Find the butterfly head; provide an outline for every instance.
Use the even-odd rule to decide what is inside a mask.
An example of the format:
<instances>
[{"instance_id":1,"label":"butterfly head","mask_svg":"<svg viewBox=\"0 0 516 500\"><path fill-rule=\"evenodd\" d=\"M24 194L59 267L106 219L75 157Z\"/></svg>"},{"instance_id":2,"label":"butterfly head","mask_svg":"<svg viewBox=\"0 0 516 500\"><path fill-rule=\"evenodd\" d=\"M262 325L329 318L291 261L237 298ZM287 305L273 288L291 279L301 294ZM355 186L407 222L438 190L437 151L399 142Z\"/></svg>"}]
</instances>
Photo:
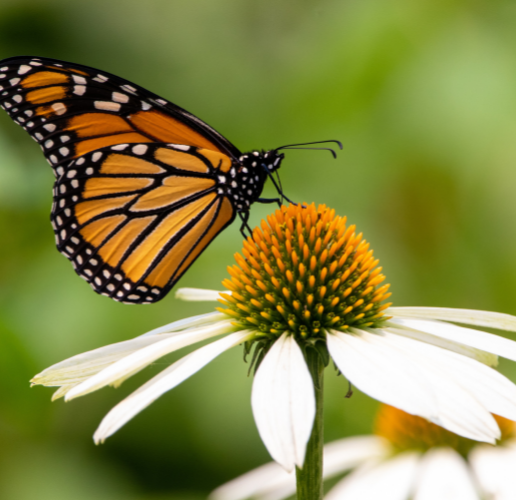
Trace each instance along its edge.
<instances>
[{"instance_id":1,"label":"butterfly head","mask_svg":"<svg viewBox=\"0 0 516 500\"><path fill-rule=\"evenodd\" d=\"M239 159L242 165L242 168L246 169L250 172L253 172L262 177L266 178L268 174L274 172L279 168L284 157L284 153L279 153L275 150L265 151L258 151L256 150L249 153L242 155Z\"/></svg>"}]
</instances>

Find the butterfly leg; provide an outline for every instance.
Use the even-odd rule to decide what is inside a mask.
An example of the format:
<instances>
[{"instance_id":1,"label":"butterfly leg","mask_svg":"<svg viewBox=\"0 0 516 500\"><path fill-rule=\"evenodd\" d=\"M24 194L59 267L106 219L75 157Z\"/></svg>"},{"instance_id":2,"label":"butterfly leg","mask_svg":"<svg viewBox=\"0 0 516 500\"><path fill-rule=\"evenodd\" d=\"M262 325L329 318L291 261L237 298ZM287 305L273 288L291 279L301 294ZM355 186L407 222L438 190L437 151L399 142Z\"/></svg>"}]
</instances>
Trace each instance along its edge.
<instances>
[{"instance_id":1,"label":"butterfly leg","mask_svg":"<svg viewBox=\"0 0 516 500\"><path fill-rule=\"evenodd\" d=\"M241 234L247 239L247 238L252 236L252 231L248 223L248 221L250 213L249 211L245 211L243 212L239 211L238 214L242 222L240 229ZM249 231L249 235L246 234L245 230Z\"/></svg>"},{"instance_id":2,"label":"butterfly leg","mask_svg":"<svg viewBox=\"0 0 516 500\"><path fill-rule=\"evenodd\" d=\"M282 202L280 198L270 198L272 199L266 198L259 198L257 201L261 203L267 204L272 203L277 203L280 208L282 204Z\"/></svg>"},{"instance_id":3,"label":"butterfly leg","mask_svg":"<svg viewBox=\"0 0 516 500\"><path fill-rule=\"evenodd\" d=\"M278 181L277 183L271 172L265 167L264 168L265 172L266 171L267 175L271 180L281 198L281 202L283 202L283 200L287 200L290 203L296 206L298 205L298 204L289 199L283 192L280 179L276 170L276 174L278 175Z\"/></svg>"}]
</instances>

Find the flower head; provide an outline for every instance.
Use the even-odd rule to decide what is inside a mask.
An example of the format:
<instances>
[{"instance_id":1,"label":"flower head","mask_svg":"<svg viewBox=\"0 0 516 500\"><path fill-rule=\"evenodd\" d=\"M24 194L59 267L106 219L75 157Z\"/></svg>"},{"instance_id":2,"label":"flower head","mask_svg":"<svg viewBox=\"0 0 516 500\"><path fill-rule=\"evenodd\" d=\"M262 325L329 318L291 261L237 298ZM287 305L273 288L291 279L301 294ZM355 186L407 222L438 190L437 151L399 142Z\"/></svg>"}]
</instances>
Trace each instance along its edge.
<instances>
[{"instance_id":1,"label":"flower head","mask_svg":"<svg viewBox=\"0 0 516 500\"><path fill-rule=\"evenodd\" d=\"M268 223L262 222L262 227L254 230L252 239L244 241L243 256L237 253L234 258L238 264L227 268L231 278L223 281L223 285L230 290L231 294L223 293L221 302L228 307L221 312L234 316L242 327L258 330L254 340L272 343L286 331L290 332L298 342L310 342L325 341L325 329L330 328L346 331L353 327L376 327L384 322L383 312L390 304L381 304L390 295L387 291L390 285L379 286L385 279L369 245L360 234L356 234L354 225L346 227L346 217L335 216L335 211L322 206L304 206L291 206L268 217Z\"/></svg>"},{"instance_id":2,"label":"flower head","mask_svg":"<svg viewBox=\"0 0 516 500\"><path fill-rule=\"evenodd\" d=\"M389 491L389 498L424 500L444 499L479 500L484 497L505 500L516 498L516 483L512 478L516 464L516 428L514 422L494 415L502 430L502 436L496 447L461 437L420 417L414 416L387 405L382 405L376 419L374 435L345 438L326 445L324 451L324 475L326 479L350 471L348 475L334 486L325 496L325 500L356 500L382 498ZM280 500L291 496L295 491L295 476L287 473L275 463L268 463L216 489L209 500Z\"/></svg>"},{"instance_id":3,"label":"flower head","mask_svg":"<svg viewBox=\"0 0 516 500\"><path fill-rule=\"evenodd\" d=\"M60 387L54 396L69 400L108 385L118 385L162 356L192 344L218 336L225 336L183 357L153 378L110 411L95 434L95 441L104 440L157 398L189 377L227 349L243 343L247 354L254 348L253 361L256 369L252 392L253 412L260 435L273 458L287 470L302 466L315 415L314 385L305 358L315 355L326 366L331 358L340 372L355 386L370 396L414 415L418 415L466 438L494 443L501 435L493 413L516 421L516 386L493 369L499 355L516 361L516 342L482 331L458 326L454 323L516 331L516 318L510 315L480 311L434 308L396 308L382 302L389 296L381 270L368 245L352 226L325 206L299 205L280 208L245 241L242 255L236 254L236 265L228 269L232 278L224 281L227 292L180 290L177 295L188 300L221 300L225 307L215 312L175 322L133 339L79 355L50 367L34 378L32 383Z\"/></svg>"}]
</instances>

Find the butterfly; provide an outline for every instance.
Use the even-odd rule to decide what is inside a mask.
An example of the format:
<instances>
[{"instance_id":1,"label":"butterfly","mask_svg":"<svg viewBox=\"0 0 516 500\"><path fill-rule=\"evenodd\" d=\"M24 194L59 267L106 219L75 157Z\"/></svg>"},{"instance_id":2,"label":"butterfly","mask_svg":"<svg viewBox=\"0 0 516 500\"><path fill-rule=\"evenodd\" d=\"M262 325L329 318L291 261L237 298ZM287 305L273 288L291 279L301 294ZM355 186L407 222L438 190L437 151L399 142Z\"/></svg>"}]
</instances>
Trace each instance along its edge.
<instances>
[{"instance_id":1,"label":"butterfly","mask_svg":"<svg viewBox=\"0 0 516 500\"><path fill-rule=\"evenodd\" d=\"M29 57L14 57L0 61L0 106L38 142L55 175L51 220L58 250L70 260L77 274L86 280L96 292L124 303L153 303L163 298L211 241L239 215L242 220L241 230L245 236L251 203L257 202L283 202L282 186L273 178L285 155L279 149L294 149L305 144L294 144L267 151L254 151L243 154L228 140L191 113L135 84L114 75L85 66L47 58ZM264 199L260 197L266 179L270 177L282 198Z\"/></svg>"}]
</instances>

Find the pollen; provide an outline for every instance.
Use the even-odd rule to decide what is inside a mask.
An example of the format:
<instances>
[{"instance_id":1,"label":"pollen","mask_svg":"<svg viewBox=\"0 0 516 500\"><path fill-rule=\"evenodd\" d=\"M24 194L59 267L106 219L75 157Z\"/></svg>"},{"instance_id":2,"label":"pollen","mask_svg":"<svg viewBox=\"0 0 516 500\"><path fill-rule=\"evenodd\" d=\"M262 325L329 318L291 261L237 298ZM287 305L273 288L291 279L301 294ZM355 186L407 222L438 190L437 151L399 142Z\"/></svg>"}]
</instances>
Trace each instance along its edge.
<instances>
[{"instance_id":1,"label":"pollen","mask_svg":"<svg viewBox=\"0 0 516 500\"><path fill-rule=\"evenodd\" d=\"M434 447L451 447L463 456L466 457L472 448L479 443L475 441L458 435L426 420L421 417L412 415L394 407L382 405L375 422L375 434L387 439L398 452L412 450L426 451ZM501 443L515 436L515 423L497 415L493 415L501 430Z\"/></svg>"},{"instance_id":2,"label":"pollen","mask_svg":"<svg viewBox=\"0 0 516 500\"><path fill-rule=\"evenodd\" d=\"M345 332L351 327L376 327L386 319L383 312L389 305L382 302L390 296L378 263L367 243L353 225L347 226L345 217L336 216L335 211L323 205L301 205L283 206L261 223L244 242L242 253L235 254L236 264L228 268L230 278L223 281L223 285L231 292L231 296L224 294L219 301L227 308L219 310L237 318L240 325L255 330L258 326L259 334L272 340L288 330L299 339L324 339L324 328L330 327Z\"/></svg>"}]
</instances>

